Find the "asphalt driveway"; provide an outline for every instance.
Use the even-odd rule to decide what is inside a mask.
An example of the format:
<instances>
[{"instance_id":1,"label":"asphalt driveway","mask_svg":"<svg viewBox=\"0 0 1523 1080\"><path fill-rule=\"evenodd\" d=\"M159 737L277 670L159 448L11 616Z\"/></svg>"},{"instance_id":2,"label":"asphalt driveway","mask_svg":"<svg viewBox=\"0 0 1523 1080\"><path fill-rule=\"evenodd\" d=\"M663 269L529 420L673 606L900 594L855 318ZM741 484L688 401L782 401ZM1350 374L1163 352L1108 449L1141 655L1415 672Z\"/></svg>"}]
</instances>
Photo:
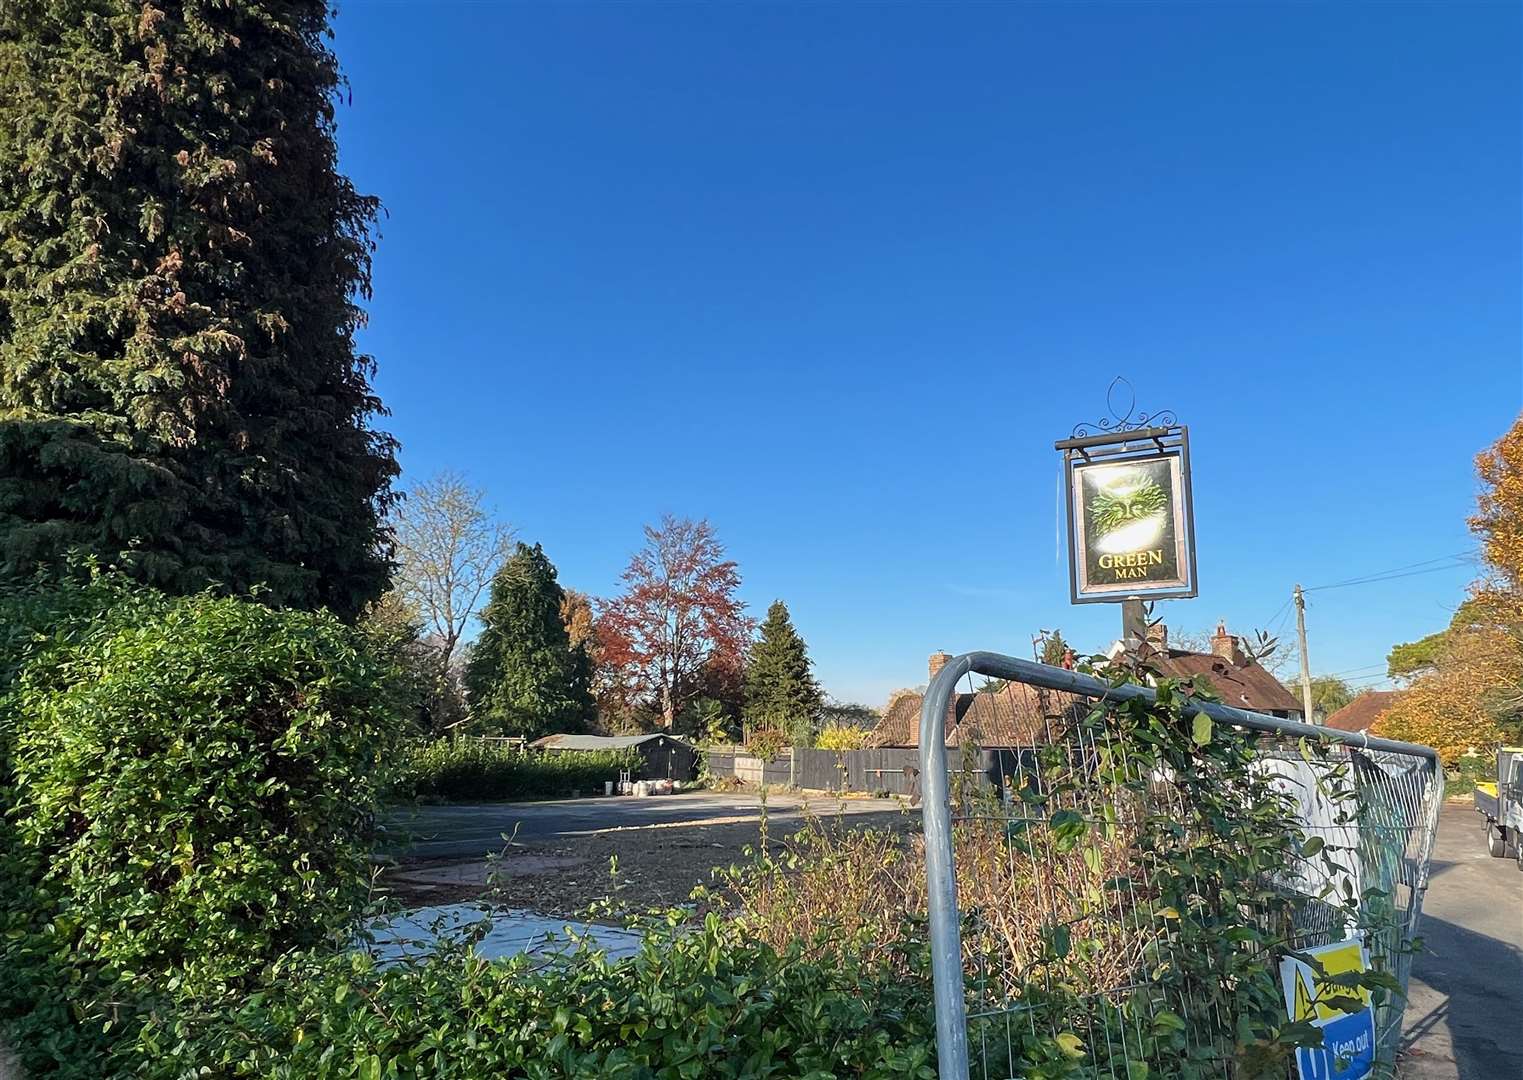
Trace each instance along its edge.
<instances>
[{"instance_id":1,"label":"asphalt driveway","mask_svg":"<svg viewBox=\"0 0 1523 1080\"><path fill-rule=\"evenodd\" d=\"M521 842L546 842L620 829L758 822L763 812L763 800L753 793L692 793L641 798L621 796L523 803L500 803L397 808L381 824L394 839L386 845L389 854L411 858L478 858L501 851L508 837ZM770 821L795 822L808 812L820 816L896 815L909 812L903 802L891 799L842 799L826 795L768 794L764 807Z\"/></svg>"},{"instance_id":2,"label":"asphalt driveway","mask_svg":"<svg viewBox=\"0 0 1523 1080\"><path fill-rule=\"evenodd\" d=\"M1512 861L1487 856L1480 819L1469 804L1454 800L1443 807L1420 931L1426 949L1415 958L1405 1021L1406 1056L1401 1076L1406 1080L1512 1080L1523 1077L1523 874Z\"/></svg>"}]
</instances>

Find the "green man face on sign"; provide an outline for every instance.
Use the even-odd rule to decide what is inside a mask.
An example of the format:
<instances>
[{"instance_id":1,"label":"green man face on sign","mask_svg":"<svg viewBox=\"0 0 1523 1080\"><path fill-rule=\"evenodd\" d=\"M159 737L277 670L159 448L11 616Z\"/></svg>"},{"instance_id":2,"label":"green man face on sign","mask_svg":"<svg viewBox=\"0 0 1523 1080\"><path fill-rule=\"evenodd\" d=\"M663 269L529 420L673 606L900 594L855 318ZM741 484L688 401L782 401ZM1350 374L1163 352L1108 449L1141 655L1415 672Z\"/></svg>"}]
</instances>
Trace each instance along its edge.
<instances>
[{"instance_id":1,"label":"green man face on sign","mask_svg":"<svg viewBox=\"0 0 1523 1080\"><path fill-rule=\"evenodd\" d=\"M1082 491L1085 579L1091 585L1141 587L1178 580L1179 570L1171 460L1151 460L1135 462L1100 463L1082 468Z\"/></svg>"},{"instance_id":2,"label":"green man face on sign","mask_svg":"<svg viewBox=\"0 0 1523 1080\"><path fill-rule=\"evenodd\" d=\"M1101 489L1092 500L1090 510L1098 535L1103 537L1124 526L1161 514L1167 508L1167 496L1162 487L1143 475L1133 487L1116 489Z\"/></svg>"},{"instance_id":3,"label":"green man face on sign","mask_svg":"<svg viewBox=\"0 0 1523 1080\"><path fill-rule=\"evenodd\" d=\"M1113 482L1097 489L1090 502L1089 511L1095 547L1102 552L1118 552L1138 549L1155 541L1163 531L1169 499L1164 488L1140 470L1122 470Z\"/></svg>"}]
</instances>

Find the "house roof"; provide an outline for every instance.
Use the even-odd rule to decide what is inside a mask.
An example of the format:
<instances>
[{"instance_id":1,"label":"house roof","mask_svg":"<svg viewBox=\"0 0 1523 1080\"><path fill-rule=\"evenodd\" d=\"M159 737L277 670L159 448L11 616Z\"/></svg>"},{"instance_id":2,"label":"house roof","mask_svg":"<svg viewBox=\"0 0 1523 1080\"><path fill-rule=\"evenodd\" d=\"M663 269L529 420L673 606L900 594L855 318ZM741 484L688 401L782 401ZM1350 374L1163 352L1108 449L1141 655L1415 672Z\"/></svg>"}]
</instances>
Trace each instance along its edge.
<instances>
[{"instance_id":1,"label":"house roof","mask_svg":"<svg viewBox=\"0 0 1523 1080\"><path fill-rule=\"evenodd\" d=\"M957 694L949 704L944 736L949 746L969 741L984 747L1041 745L1049 741L1055 728L1088 711L1088 699L1068 692L1042 689L1021 682L1010 682L996 692ZM1162 647L1167 632L1160 625L1157 636L1146 648L1146 661L1164 676L1208 683L1211 690L1229 706L1258 712L1302 715L1301 702L1243 650L1239 641L1220 624L1213 639L1213 653L1199 653ZM875 747L918 747L922 694L901 691L892 700L868 742ZM929 673L932 678L951 657L940 651L930 656ZM1119 641L1112 649L1113 656L1125 647Z\"/></svg>"},{"instance_id":2,"label":"house roof","mask_svg":"<svg viewBox=\"0 0 1523 1080\"><path fill-rule=\"evenodd\" d=\"M966 740L985 747L1032 746L1048 742L1053 728L1075 709L1088 711L1083 699L1067 692L1043 690L1021 683L1009 683L997 692L957 694L948 707L945 741L948 746L960 745ZM896 697L872 733L869 742L874 747L919 747L920 715L924 698L921 694L905 693Z\"/></svg>"},{"instance_id":3,"label":"house roof","mask_svg":"<svg viewBox=\"0 0 1523 1080\"><path fill-rule=\"evenodd\" d=\"M1266 713L1284 712L1302 714L1302 703L1288 691L1264 668L1254 660L1244 657L1235 662L1211 653L1196 653L1173 649L1154 651L1147 660L1164 675L1176 678L1204 678L1224 704L1237 708Z\"/></svg>"},{"instance_id":4,"label":"house roof","mask_svg":"<svg viewBox=\"0 0 1523 1080\"><path fill-rule=\"evenodd\" d=\"M1367 731L1395 702L1400 695L1400 691L1366 691L1326 718L1325 726L1351 732Z\"/></svg>"},{"instance_id":5,"label":"house roof","mask_svg":"<svg viewBox=\"0 0 1523 1080\"><path fill-rule=\"evenodd\" d=\"M531 745L537 748L563 750L609 750L629 748L665 738L681 744L685 741L667 734L657 733L622 736L604 736L573 734L552 734L533 741Z\"/></svg>"}]
</instances>

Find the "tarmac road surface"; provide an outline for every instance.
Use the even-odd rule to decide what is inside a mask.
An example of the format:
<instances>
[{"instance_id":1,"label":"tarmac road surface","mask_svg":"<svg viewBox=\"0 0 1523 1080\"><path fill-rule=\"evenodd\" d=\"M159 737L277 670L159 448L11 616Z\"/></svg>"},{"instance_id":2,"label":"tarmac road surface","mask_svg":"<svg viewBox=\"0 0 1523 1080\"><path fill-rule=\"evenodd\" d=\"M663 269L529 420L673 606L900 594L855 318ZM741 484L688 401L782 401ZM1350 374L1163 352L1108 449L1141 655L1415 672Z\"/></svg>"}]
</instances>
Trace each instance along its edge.
<instances>
[{"instance_id":1,"label":"tarmac road surface","mask_svg":"<svg viewBox=\"0 0 1523 1080\"><path fill-rule=\"evenodd\" d=\"M541 842L614 829L747 822L760 819L764 802L757 794L695 792L675 795L643 797L620 796L539 802L407 807L392 812L381 824L396 839L385 845L391 854L415 858L477 858L502 851L507 836L523 842ZM768 794L764 804L770 820L793 821L808 812L824 817L870 814L884 815L904 813L906 804L895 799L841 798L829 795Z\"/></svg>"},{"instance_id":2,"label":"tarmac road surface","mask_svg":"<svg viewBox=\"0 0 1523 1080\"><path fill-rule=\"evenodd\" d=\"M1403 1080L1523 1080L1523 874L1513 860L1488 857L1480 819L1468 799L1448 801L1441 812L1428 890L1419 931L1426 948L1416 956L1405 1017Z\"/></svg>"}]
</instances>

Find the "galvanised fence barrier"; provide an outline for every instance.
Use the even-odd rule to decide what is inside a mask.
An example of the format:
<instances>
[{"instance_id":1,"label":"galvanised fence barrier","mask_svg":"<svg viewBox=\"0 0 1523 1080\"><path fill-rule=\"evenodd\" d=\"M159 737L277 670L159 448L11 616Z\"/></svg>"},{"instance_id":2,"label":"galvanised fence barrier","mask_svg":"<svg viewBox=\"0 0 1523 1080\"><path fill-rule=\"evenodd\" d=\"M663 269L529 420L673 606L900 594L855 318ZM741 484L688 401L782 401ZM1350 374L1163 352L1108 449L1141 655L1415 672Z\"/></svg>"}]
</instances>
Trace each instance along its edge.
<instances>
[{"instance_id":1,"label":"galvanised fence barrier","mask_svg":"<svg viewBox=\"0 0 1523 1080\"><path fill-rule=\"evenodd\" d=\"M1138 684L1114 681L979 651L954 658L934 677L925 696L919 736L940 1077L947 1080L1048 1076L1096 1078L1294 1076L1295 1048L1253 1046L1246 1020L1303 1004L1277 1000L1279 959L1343 940L1361 941L1372 976L1364 988L1319 986L1322 1002L1365 1000L1373 1011L1375 1074L1389 1076L1401 1033L1402 1008L1443 788L1443 773L1433 750L1226 707ZM1008 728L1036 726L1020 767L996 788L961 789L947 758L967 751L945 744L946 719L960 680L975 674L1040 689L1041 717L1012 718ZM1008 695L1012 711L1031 695Z\"/></svg>"},{"instance_id":2,"label":"galvanised fence barrier","mask_svg":"<svg viewBox=\"0 0 1523 1080\"><path fill-rule=\"evenodd\" d=\"M743 748L708 749L704 752L707 770L713 777L733 777L749 783L793 787L811 791L896 796L919 800L921 760L918 748L887 747L840 751L787 747L767 761L746 753ZM1030 768L1029 751L1015 748L973 750L948 762L948 767L961 774L950 783L998 785L1004 778Z\"/></svg>"}]
</instances>

